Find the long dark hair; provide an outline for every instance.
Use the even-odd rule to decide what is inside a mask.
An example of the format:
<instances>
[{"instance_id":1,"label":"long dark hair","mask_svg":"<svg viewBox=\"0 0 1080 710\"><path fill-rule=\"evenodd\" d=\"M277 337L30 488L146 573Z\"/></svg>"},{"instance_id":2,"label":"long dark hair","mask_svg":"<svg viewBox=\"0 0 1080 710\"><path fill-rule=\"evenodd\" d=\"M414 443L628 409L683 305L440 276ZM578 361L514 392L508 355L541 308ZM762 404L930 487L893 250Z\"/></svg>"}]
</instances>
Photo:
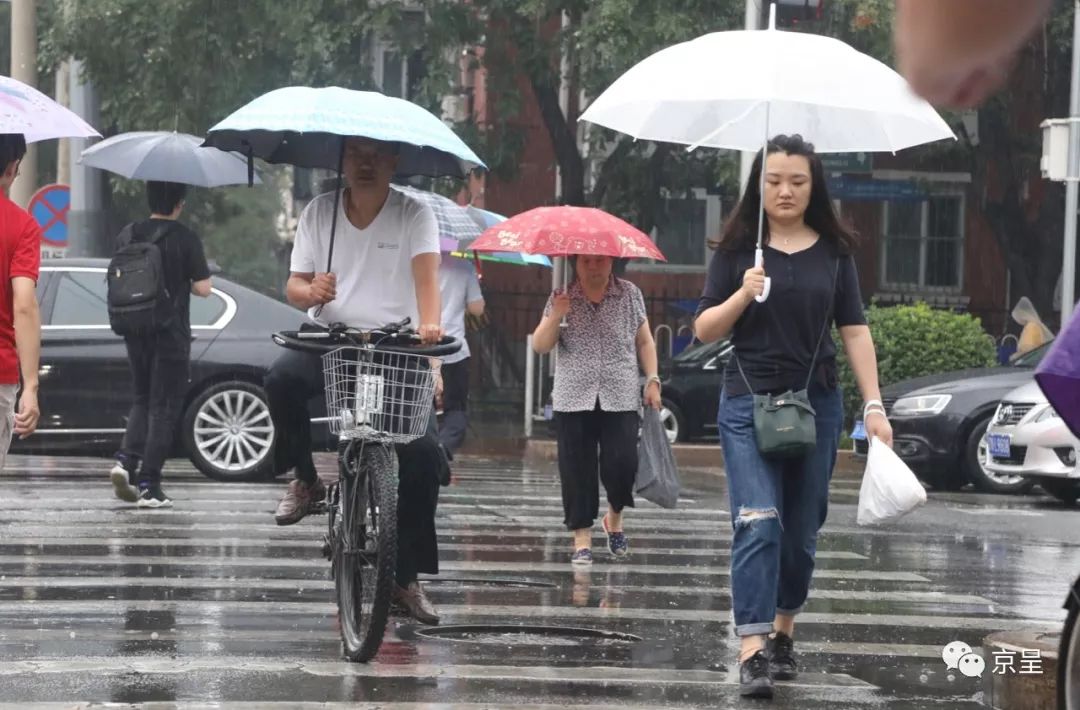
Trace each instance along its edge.
<instances>
[{"instance_id":1,"label":"long dark hair","mask_svg":"<svg viewBox=\"0 0 1080 710\"><path fill-rule=\"evenodd\" d=\"M837 214L828 193L823 165L812 144L804 140L801 135L778 135L768 142L768 154L782 152L788 155L796 155L808 158L811 174L811 193L804 220L807 225L832 244L843 254L853 254L858 244L858 237L851 227L845 224ZM730 251L755 248L756 244L761 194L760 186L763 158L760 150L753 162L745 192L725 225L718 239L709 241L710 248ZM763 243L768 245L770 238L767 214L763 232Z\"/></svg>"}]
</instances>

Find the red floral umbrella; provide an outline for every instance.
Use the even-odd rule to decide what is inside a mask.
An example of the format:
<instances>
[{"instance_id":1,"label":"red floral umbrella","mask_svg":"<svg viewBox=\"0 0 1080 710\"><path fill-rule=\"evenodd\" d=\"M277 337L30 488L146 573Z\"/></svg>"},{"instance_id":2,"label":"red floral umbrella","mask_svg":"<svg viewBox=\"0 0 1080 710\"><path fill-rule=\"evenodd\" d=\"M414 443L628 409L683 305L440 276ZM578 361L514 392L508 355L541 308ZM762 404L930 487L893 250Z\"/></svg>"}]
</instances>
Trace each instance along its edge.
<instances>
[{"instance_id":1,"label":"red floral umbrella","mask_svg":"<svg viewBox=\"0 0 1080 710\"><path fill-rule=\"evenodd\" d=\"M664 256L648 236L621 219L595 208L560 206L535 208L489 228L467 247L475 251L520 252L557 257L576 255L595 255L619 258L640 258L667 261Z\"/></svg>"}]
</instances>

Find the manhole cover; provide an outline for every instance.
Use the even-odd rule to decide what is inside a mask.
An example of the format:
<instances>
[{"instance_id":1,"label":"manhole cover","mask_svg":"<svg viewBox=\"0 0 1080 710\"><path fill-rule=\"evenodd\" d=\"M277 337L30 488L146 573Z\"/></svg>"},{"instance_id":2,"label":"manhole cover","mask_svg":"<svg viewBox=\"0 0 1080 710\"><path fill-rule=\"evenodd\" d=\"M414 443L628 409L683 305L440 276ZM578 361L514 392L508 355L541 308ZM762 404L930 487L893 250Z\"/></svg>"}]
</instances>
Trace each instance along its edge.
<instances>
[{"instance_id":1,"label":"manhole cover","mask_svg":"<svg viewBox=\"0 0 1080 710\"><path fill-rule=\"evenodd\" d=\"M573 627L513 625L457 625L420 629L416 630L416 635L433 639L468 643L507 646L606 646L632 644L642 641L641 637L631 634Z\"/></svg>"},{"instance_id":2,"label":"manhole cover","mask_svg":"<svg viewBox=\"0 0 1080 710\"><path fill-rule=\"evenodd\" d=\"M535 588L552 589L558 586L553 583L519 579L466 578L444 577L423 578L424 586L441 588L452 587L488 587L511 588Z\"/></svg>"}]
</instances>

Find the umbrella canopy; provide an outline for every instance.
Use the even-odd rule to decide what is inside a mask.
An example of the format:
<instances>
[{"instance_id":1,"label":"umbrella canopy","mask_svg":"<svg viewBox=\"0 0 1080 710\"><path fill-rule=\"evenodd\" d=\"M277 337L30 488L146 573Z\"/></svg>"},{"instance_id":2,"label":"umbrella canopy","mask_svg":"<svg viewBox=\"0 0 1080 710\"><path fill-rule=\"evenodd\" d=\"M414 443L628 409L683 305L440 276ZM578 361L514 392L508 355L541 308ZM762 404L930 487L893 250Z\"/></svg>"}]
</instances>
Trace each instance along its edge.
<instances>
[{"instance_id":1,"label":"umbrella canopy","mask_svg":"<svg viewBox=\"0 0 1080 710\"><path fill-rule=\"evenodd\" d=\"M1038 366L1035 378L1048 400L1075 436L1080 437L1080 317L1074 316L1059 335Z\"/></svg>"},{"instance_id":2,"label":"umbrella canopy","mask_svg":"<svg viewBox=\"0 0 1080 710\"><path fill-rule=\"evenodd\" d=\"M440 239L440 250L447 253L458 250L461 242L476 239L483 231L465 207L442 195L408 186L393 184L392 188L429 205L434 213L438 224Z\"/></svg>"},{"instance_id":3,"label":"umbrella canopy","mask_svg":"<svg viewBox=\"0 0 1080 710\"><path fill-rule=\"evenodd\" d=\"M412 175L465 177L472 168L487 167L466 144L444 123L422 107L407 101L378 93L338 88L287 87L272 91L243 106L210 129L205 144L227 151L236 151L275 163L283 163L310 168L338 169L341 152L341 137L355 136L403 144L397 173L404 176Z\"/></svg>"},{"instance_id":4,"label":"umbrella canopy","mask_svg":"<svg viewBox=\"0 0 1080 710\"><path fill-rule=\"evenodd\" d=\"M21 133L28 143L59 138L78 138L101 137L97 131L76 114L35 89L10 77L0 76L0 133Z\"/></svg>"},{"instance_id":5,"label":"umbrella canopy","mask_svg":"<svg viewBox=\"0 0 1080 710\"><path fill-rule=\"evenodd\" d=\"M487 229L469 248L478 251L515 251L552 256L591 255L609 256L615 258L643 258L667 261L663 255L647 235L620 219L596 208L560 206L535 208Z\"/></svg>"},{"instance_id":6,"label":"umbrella canopy","mask_svg":"<svg viewBox=\"0 0 1080 710\"><path fill-rule=\"evenodd\" d=\"M479 260L524 265L538 265L551 266L550 258L540 255L533 255L514 252L470 253L472 241L479 237L487 226L506 220L503 216L470 206L463 206L440 194L407 186L394 184L392 188L422 201L432 208L438 224L440 239L440 251L462 259L478 258Z\"/></svg>"},{"instance_id":7,"label":"umbrella canopy","mask_svg":"<svg viewBox=\"0 0 1080 710\"><path fill-rule=\"evenodd\" d=\"M744 150L761 149L766 135L801 134L815 145L816 152L888 152L956 136L930 104L916 96L902 77L886 65L836 39L808 33L777 31L773 19L769 30L716 32L661 50L629 69L594 101L580 118L638 138L696 146ZM718 67L738 67L737 71L726 72L722 81L705 79Z\"/></svg>"},{"instance_id":8,"label":"umbrella canopy","mask_svg":"<svg viewBox=\"0 0 1080 710\"><path fill-rule=\"evenodd\" d=\"M915 96L904 79L889 67L838 40L814 34L775 30L776 4L772 4L769 30L717 32L661 50L630 68L591 104L580 118L639 138L698 146L744 150L764 149L770 135L798 133L814 144L816 152L868 152L897 150L955 136L945 122L927 102ZM764 205L760 203L755 266L764 266L763 237ZM719 81L702 81L702 73L717 67L739 67ZM755 300L766 301L772 281L766 277L764 293ZM763 196L765 170L760 175Z\"/></svg>"},{"instance_id":9,"label":"umbrella canopy","mask_svg":"<svg viewBox=\"0 0 1080 710\"><path fill-rule=\"evenodd\" d=\"M539 254L530 254L522 252L480 252L472 251L474 258L484 261L522 265L537 265L551 268L552 263L549 257ZM484 229L506 221L508 217L493 212L469 205L467 209L474 220ZM468 254L463 251L453 252L453 256L467 258Z\"/></svg>"},{"instance_id":10,"label":"umbrella canopy","mask_svg":"<svg viewBox=\"0 0 1080 710\"><path fill-rule=\"evenodd\" d=\"M187 133L160 132L133 132L116 135L96 144L82 152L80 162L85 165L115 173L127 178L148 181L164 181L204 187L244 184L248 183L248 167L246 157L239 154L201 147L202 139ZM261 182L256 175L255 182Z\"/></svg>"}]
</instances>

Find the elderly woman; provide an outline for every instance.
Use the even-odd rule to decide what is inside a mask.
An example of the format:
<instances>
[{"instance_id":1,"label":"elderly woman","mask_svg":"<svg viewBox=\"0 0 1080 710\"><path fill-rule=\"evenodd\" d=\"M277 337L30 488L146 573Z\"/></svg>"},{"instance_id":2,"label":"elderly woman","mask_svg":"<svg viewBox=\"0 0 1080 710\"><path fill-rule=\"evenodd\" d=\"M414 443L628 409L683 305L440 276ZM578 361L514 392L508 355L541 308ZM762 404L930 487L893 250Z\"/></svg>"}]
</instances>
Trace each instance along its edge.
<instances>
[{"instance_id":1,"label":"elderly woman","mask_svg":"<svg viewBox=\"0 0 1080 710\"><path fill-rule=\"evenodd\" d=\"M633 505L633 487L637 469L637 440L642 397L646 405L659 409L661 401L656 349L646 315L642 294L634 284L613 275L613 258L602 256L580 256L570 260L576 278L564 292L553 292L533 336L533 347L541 355L558 347L558 363L554 380L553 405L557 427L559 467L566 527L574 533L573 565L592 564L592 527L599 512L598 474L607 492L608 510L602 521L610 553L618 558L628 554L628 542L623 530L622 510ZM643 393L639 383L639 364L647 376ZM566 327L559 326L565 316Z\"/></svg>"}]
</instances>

